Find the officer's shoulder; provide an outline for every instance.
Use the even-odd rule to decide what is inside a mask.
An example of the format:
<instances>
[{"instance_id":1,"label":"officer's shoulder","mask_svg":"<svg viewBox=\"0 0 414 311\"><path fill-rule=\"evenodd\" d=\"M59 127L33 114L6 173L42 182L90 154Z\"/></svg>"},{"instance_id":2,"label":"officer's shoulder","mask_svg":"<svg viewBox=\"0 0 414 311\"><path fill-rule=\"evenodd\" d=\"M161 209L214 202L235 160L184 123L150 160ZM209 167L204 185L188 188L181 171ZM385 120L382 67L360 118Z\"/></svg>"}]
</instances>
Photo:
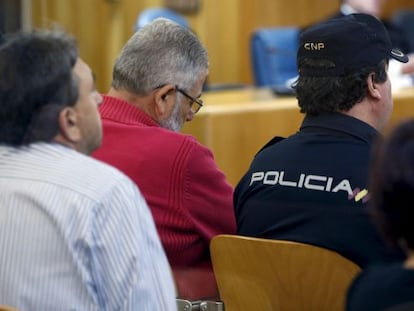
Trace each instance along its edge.
<instances>
[{"instance_id":1,"label":"officer's shoulder","mask_svg":"<svg viewBox=\"0 0 414 311\"><path fill-rule=\"evenodd\" d=\"M274 137L269 141L258 151L256 155L260 153L264 150L268 148L285 139L285 137L276 136Z\"/></svg>"}]
</instances>

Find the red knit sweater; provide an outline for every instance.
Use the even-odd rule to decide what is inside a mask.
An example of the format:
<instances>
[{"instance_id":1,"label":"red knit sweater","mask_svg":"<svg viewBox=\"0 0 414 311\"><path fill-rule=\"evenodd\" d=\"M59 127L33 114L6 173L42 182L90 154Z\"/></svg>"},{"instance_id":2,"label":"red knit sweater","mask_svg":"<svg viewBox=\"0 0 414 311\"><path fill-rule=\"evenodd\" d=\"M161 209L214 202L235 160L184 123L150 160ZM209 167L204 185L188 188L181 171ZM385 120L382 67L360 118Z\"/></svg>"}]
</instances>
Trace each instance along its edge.
<instances>
[{"instance_id":1,"label":"red knit sweater","mask_svg":"<svg viewBox=\"0 0 414 311\"><path fill-rule=\"evenodd\" d=\"M173 270L180 296L191 299L216 296L217 291L210 261L209 246L210 241L215 235L223 233L236 234L236 227L232 201L233 189L217 166L210 151L199 143L191 136L167 130L161 127L140 109L124 101L104 95L104 101L100 108L103 125L104 137L102 147L95 152L93 156L118 168L131 178L138 185L152 212L160 237Z\"/></svg>"}]
</instances>

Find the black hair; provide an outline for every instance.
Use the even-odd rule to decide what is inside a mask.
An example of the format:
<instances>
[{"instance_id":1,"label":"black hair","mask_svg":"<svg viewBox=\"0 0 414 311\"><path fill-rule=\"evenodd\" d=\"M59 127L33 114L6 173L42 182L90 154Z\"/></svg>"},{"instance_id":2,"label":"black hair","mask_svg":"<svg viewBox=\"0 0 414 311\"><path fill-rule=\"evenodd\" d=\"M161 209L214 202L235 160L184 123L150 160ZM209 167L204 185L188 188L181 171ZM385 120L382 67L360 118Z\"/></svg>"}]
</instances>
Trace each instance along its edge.
<instances>
[{"instance_id":1,"label":"black hair","mask_svg":"<svg viewBox=\"0 0 414 311\"><path fill-rule=\"evenodd\" d=\"M73 71L78 55L75 39L61 31L36 30L32 32L18 32L6 35L3 43L0 47L0 103L0 144L17 146L38 141L51 141L58 132L58 114L64 106L74 106L78 98L78 81Z\"/></svg>"},{"instance_id":2,"label":"black hair","mask_svg":"<svg viewBox=\"0 0 414 311\"><path fill-rule=\"evenodd\" d=\"M301 112L313 115L329 112L348 111L357 103L363 100L367 93L367 78L370 73L374 72L374 80L377 84L387 81L387 73L386 68L387 60L384 60L374 67L361 68L358 72L347 74L343 76L315 77L304 77L299 75L298 79L293 85ZM299 72L302 66L308 67L312 67L320 69L326 68L330 68L335 65L329 60L305 58L298 64Z\"/></svg>"}]
</instances>

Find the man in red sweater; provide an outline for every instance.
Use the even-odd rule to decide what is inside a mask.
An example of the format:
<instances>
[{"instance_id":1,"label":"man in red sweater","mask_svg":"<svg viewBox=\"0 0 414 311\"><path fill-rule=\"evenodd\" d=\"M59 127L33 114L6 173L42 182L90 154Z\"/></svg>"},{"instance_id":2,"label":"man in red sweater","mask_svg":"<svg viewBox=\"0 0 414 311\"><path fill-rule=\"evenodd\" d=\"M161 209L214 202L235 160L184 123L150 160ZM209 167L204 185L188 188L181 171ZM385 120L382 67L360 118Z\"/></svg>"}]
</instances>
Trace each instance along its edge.
<instances>
[{"instance_id":1,"label":"man in red sweater","mask_svg":"<svg viewBox=\"0 0 414 311\"><path fill-rule=\"evenodd\" d=\"M157 19L136 32L125 45L114 66L112 86L100 107L104 134L102 147L95 152L93 156L118 168L136 182L148 203L153 215L160 237L173 270L179 297L193 299L218 296L217 289L210 261L209 244L213 236L223 233L235 234L236 228L232 202L233 189L217 166L210 150L200 144L191 136L179 132L185 121L191 121L203 104L200 98L202 88L208 73L208 57L205 49L196 36L187 29L165 19Z\"/></svg>"}]
</instances>

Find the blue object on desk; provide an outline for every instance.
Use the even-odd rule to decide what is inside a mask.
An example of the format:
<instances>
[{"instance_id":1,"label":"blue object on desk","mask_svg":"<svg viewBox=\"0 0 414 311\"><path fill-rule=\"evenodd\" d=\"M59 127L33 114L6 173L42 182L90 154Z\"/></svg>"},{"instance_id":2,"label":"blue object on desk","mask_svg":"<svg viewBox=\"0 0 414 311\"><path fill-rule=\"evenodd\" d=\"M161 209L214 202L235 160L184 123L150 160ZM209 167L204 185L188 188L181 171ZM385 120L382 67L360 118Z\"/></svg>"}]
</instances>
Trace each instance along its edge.
<instances>
[{"instance_id":1,"label":"blue object on desk","mask_svg":"<svg viewBox=\"0 0 414 311\"><path fill-rule=\"evenodd\" d=\"M251 60L255 83L259 87L267 86L279 89L284 89L289 88L288 81L297 76L297 67L296 56L299 40L299 27L272 27L270 28L262 28L255 30L252 35L250 43L251 53Z\"/></svg>"}]
</instances>

